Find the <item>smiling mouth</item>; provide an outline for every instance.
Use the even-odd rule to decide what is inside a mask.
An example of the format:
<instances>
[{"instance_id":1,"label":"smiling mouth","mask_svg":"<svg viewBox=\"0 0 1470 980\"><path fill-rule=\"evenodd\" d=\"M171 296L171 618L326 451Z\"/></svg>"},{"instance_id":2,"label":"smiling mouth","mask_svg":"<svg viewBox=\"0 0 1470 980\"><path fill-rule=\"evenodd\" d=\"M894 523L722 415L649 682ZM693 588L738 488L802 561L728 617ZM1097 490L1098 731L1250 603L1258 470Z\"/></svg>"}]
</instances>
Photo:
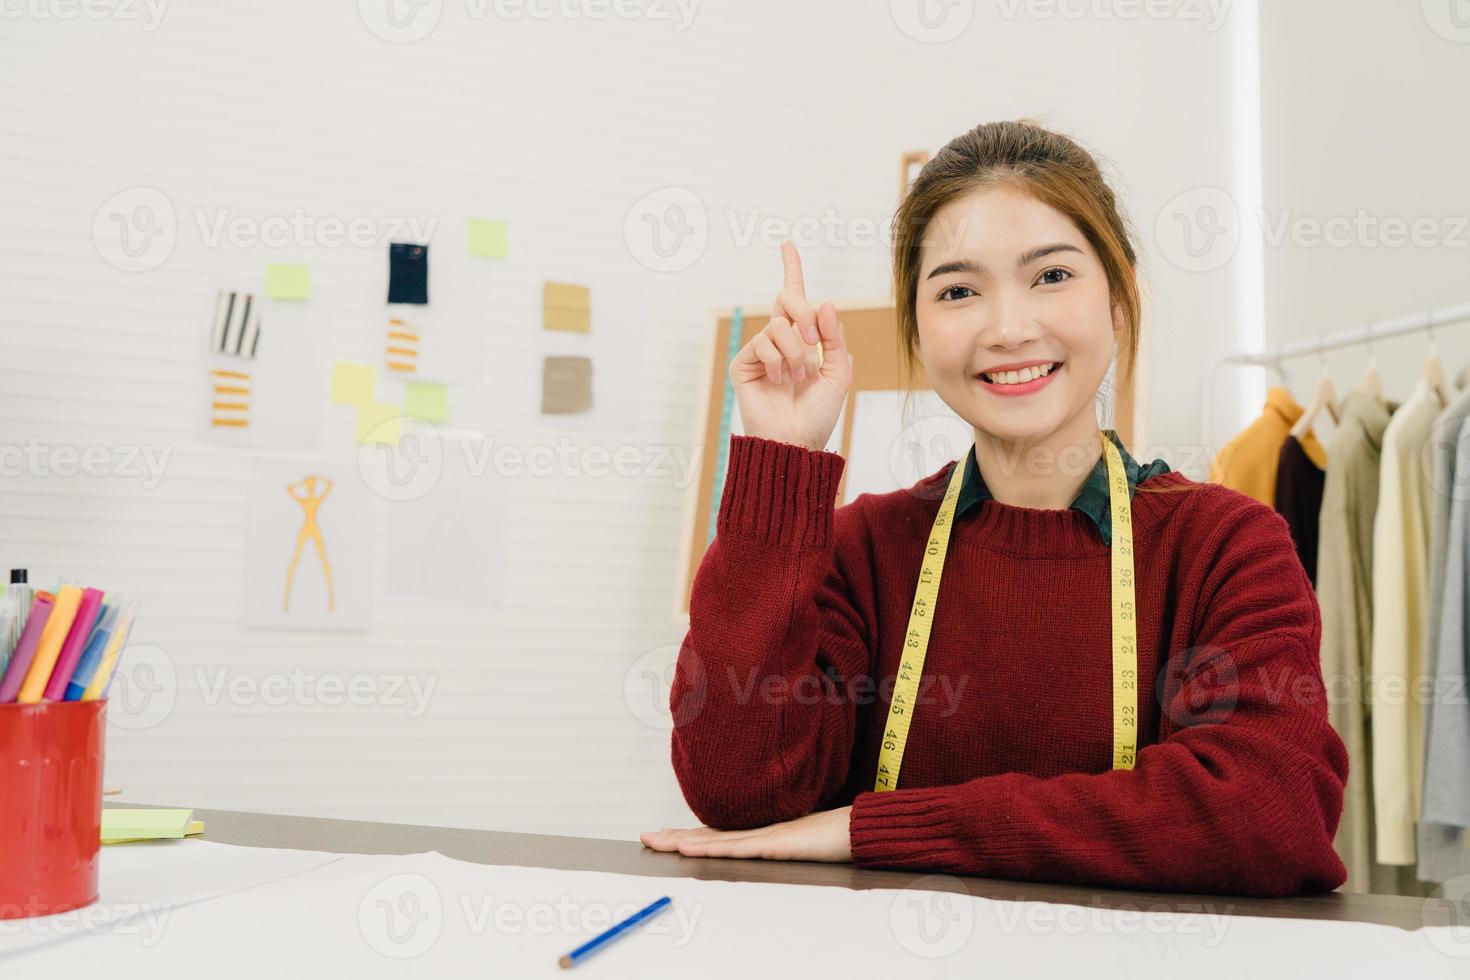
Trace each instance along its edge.
<instances>
[{"instance_id":1,"label":"smiling mouth","mask_svg":"<svg viewBox=\"0 0 1470 980\"><path fill-rule=\"evenodd\" d=\"M1000 372L1000 381L994 376L983 371L978 375L985 383L1003 386L1028 383L1050 375L1059 369L1065 363L1060 361L1040 366L1040 374L1035 367L1018 372Z\"/></svg>"}]
</instances>

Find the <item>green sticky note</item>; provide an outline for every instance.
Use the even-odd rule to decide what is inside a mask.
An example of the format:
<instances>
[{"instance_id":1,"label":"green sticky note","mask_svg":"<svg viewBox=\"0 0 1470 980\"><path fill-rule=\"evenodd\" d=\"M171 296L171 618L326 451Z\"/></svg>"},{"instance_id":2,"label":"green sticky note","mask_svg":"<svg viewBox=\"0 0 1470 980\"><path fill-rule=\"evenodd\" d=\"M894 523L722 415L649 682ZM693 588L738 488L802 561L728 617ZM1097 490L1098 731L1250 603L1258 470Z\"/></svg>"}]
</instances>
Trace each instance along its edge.
<instances>
[{"instance_id":1,"label":"green sticky note","mask_svg":"<svg viewBox=\"0 0 1470 980\"><path fill-rule=\"evenodd\" d=\"M372 365L352 362L337 362L333 365L330 390L330 401L334 404L366 405L375 402L375 369Z\"/></svg>"},{"instance_id":2,"label":"green sticky note","mask_svg":"<svg viewBox=\"0 0 1470 980\"><path fill-rule=\"evenodd\" d=\"M506 222L484 219L471 218L468 223L468 252L470 256L493 258L506 258L508 253Z\"/></svg>"},{"instance_id":3,"label":"green sticky note","mask_svg":"<svg viewBox=\"0 0 1470 980\"><path fill-rule=\"evenodd\" d=\"M308 265L267 264L266 291L269 298L279 300L308 300L311 296L309 269Z\"/></svg>"},{"instance_id":4,"label":"green sticky note","mask_svg":"<svg viewBox=\"0 0 1470 980\"><path fill-rule=\"evenodd\" d=\"M399 406L388 404L362 404L357 407L356 436L359 443L369 442L385 445L396 445L399 440L401 425L401 410Z\"/></svg>"},{"instance_id":5,"label":"green sticky note","mask_svg":"<svg viewBox=\"0 0 1470 980\"><path fill-rule=\"evenodd\" d=\"M447 420L449 411L447 386L439 383L415 382L407 382L405 394L404 414L434 422Z\"/></svg>"},{"instance_id":6,"label":"green sticky note","mask_svg":"<svg viewBox=\"0 0 1470 980\"><path fill-rule=\"evenodd\" d=\"M192 815L191 809L123 809L107 808L101 812L101 841L164 839L184 838Z\"/></svg>"}]
</instances>

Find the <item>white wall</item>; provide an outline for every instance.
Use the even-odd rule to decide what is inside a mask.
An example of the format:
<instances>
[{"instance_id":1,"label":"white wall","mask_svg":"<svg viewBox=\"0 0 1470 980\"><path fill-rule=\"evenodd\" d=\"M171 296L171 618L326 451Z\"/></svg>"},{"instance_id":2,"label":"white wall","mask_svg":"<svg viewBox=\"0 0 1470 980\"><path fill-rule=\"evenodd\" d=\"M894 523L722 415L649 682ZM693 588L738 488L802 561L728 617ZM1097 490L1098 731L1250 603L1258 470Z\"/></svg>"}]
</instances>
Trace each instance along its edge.
<instances>
[{"instance_id":1,"label":"white wall","mask_svg":"<svg viewBox=\"0 0 1470 980\"><path fill-rule=\"evenodd\" d=\"M328 247L208 247L191 218L197 211L258 219L300 210L318 219L427 213L498 216L511 221L513 259L500 276L482 384L454 390L455 423L527 446L559 438L532 414L536 286L549 270L573 263L642 284L649 302L637 430L582 436L581 445L688 446L708 310L769 300L779 280L776 251L732 233L753 218L823 220L829 209L851 237L890 218L901 151L938 145L980 121L1034 114L1105 154L1142 238L1152 287L1153 404L1147 448L1184 468L1198 429L1198 375L1208 356L1236 348L1235 269L1185 272L1156 233L1165 204L1202 185L1233 189L1232 74L1249 19L1110 18L1102 4L1078 20L1035 7L983 3L954 40L922 44L897 27L888 3L704 0L685 31L666 21L474 17L467 0L446 0L434 32L414 43L388 43L366 29L352 3L274 0L176 0L155 26L118 16L60 19L65 2L38 2L0 29L0 250L0 445L124 449L170 453L161 481L7 471L0 517L0 563L29 565L40 582L66 574L145 597L145 615L134 638L166 656L150 710L110 729L107 781L135 800L613 837L689 820L668 767L667 733L641 722L624 694L628 669L650 650L671 651L683 633L667 621L684 493L674 479L527 478L514 483L507 605L494 609L378 599L367 634L262 634L240 628L245 482L253 454L202 446L193 437L199 307L216 275L257 275L266 261L309 261L333 359L373 356L366 268L379 253ZM412 719L402 707L208 702L199 677L259 682L297 667L336 677L414 672L437 682L427 713ZM127 274L102 261L92 237L94 213L115 193L158 187L180 216L176 249L161 267ZM710 216L703 258L679 273L650 272L624 234L625 217L645 194L688 188ZM810 292L819 297L874 297L887 287L887 252L841 238L804 248ZM321 457L351 458L351 420L334 408L321 428Z\"/></svg>"},{"instance_id":2,"label":"white wall","mask_svg":"<svg viewBox=\"0 0 1470 980\"><path fill-rule=\"evenodd\" d=\"M1288 231L1278 244L1266 245L1266 328L1268 345L1282 344L1443 306L1470 302L1470 184L1465 165L1470 156L1470 133L1455 102L1470 85L1470 26L1453 28L1454 2L1354 4L1351 16L1325 0L1267 4L1262 11L1262 110L1267 226ZM1407 397L1420 375L1428 344L1424 333L1374 344L1386 394L1397 401ZM1435 330L1441 360L1449 378L1470 360L1470 322ZM1361 346L1326 355L1338 396L1357 386L1368 363L1367 348ZM1314 356L1289 362L1291 390L1306 405L1322 367ZM1417 222L1423 222L1423 242L1404 235ZM1329 437L1333 426L1325 415L1319 434Z\"/></svg>"}]
</instances>

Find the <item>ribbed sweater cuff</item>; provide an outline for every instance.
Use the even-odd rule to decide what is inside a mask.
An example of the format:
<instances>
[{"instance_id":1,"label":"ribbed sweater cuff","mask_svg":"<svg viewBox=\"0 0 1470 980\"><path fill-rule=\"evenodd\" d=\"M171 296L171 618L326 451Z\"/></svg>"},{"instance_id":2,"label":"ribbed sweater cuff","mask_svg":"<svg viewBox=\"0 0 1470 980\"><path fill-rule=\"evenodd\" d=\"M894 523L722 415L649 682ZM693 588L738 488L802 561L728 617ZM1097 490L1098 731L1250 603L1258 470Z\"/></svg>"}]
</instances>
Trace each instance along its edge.
<instances>
[{"instance_id":1,"label":"ribbed sweater cuff","mask_svg":"<svg viewBox=\"0 0 1470 980\"><path fill-rule=\"evenodd\" d=\"M726 476L717 517L717 533L751 537L765 542L825 547L830 537L836 492L846 460L841 455L754 436L731 435Z\"/></svg>"},{"instance_id":2,"label":"ribbed sweater cuff","mask_svg":"<svg viewBox=\"0 0 1470 980\"><path fill-rule=\"evenodd\" d=\"M948 867L973 864L976 855L965 853L965 846L956 836L955 818L960 804L953 786L883 792L862 792L854 798L849 821L850 847L854 863L860 866L901 868Z\"/></svg>"}]
</instances>

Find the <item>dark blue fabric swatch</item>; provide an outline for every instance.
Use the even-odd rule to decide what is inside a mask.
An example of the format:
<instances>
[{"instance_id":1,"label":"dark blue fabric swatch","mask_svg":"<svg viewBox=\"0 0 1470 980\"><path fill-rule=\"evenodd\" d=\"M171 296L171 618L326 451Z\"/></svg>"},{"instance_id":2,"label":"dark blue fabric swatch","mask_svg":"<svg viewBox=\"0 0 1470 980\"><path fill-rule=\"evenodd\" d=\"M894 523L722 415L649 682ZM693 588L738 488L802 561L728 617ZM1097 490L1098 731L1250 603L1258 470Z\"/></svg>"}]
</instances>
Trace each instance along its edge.
<instances>
[{"instance_id":1,"label":"dark blue fabric swatch","mask_svg":"<svg viewBox=\"0 0 1470 980\"><path fill-rule=\"evenodd\" d=\"M396 243L390 243L390 272L388 302L399 304L428 304L427 280L428 266L427 262L428 246L410 243Z\"/></svg>"}]
</instances>

